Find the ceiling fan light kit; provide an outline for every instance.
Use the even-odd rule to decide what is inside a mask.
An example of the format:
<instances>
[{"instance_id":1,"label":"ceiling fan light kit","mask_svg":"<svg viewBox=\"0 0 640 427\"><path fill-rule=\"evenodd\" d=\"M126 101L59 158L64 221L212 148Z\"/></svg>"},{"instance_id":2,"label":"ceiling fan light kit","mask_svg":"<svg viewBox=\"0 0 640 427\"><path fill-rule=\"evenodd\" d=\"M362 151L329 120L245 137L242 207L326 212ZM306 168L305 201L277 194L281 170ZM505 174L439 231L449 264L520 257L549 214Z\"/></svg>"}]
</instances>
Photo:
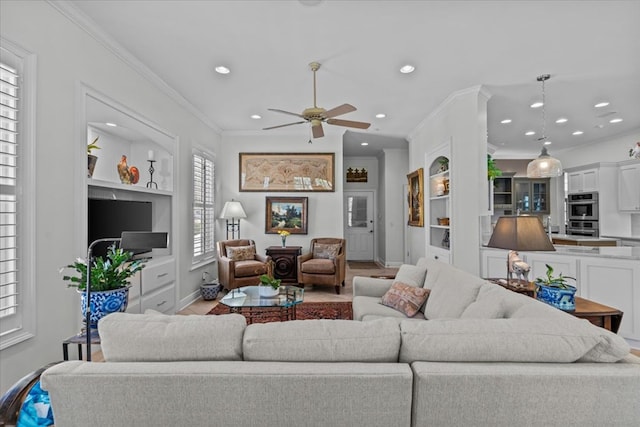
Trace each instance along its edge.
<instances>
[{"instance_id":1,"label":"ceiling fan light kit","mask_svg":"<svg viewBox=\"0 0 640 427\"><path fill-rule=\"evenodd\" d=\"M355 107L349 104L343 104L332 109L328 110L317 106L316 79L316 73L320 67L320 63L312 61L309 65L313 73L313 86L314 106L306 109L300 114L278 109L269 109L267 110L295 116L304 120L285 124L263 128L263 130L267 130L306 123L310 123L313 138L319 138L324 136L324 131L321 123L333 125L363 129L370 128L370 123L355 121L336 119L334 117L356 111Z\"/></svg>"},{"instance_id":2,"label":"ceiling fan light kit","mask_svg":"<svg viewBox=\"0 0 640 427\"><path fill-rule=\"evenodd\" d=\"M527 167L527 177L532 178L540 178L557 177L563 175L563 170L561 162L557 159L549 155L546 147L543 145L540 156L529 163ZM545 92L545 81L552 77L548 74L544 74L537 77L537 81L542 82L542 135L538 140L544 144L547 140L546 133L546 116L545 111L546 107Z\"/></svg>"}]
</instances>

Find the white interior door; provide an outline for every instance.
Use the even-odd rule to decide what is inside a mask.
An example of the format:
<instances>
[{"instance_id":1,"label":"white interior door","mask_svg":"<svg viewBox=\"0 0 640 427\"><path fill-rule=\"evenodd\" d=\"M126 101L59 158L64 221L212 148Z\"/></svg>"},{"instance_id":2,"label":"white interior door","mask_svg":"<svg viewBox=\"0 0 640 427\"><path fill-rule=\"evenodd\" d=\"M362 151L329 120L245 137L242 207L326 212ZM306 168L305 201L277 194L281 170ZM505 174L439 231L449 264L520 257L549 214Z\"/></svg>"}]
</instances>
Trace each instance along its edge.
<instances>
[{"instance_id":1,"label":"white interior door","mask_svg":"<svg viewBox=\"0 0 640 427\"><path fill-rule=\"evenodd\" d=\"M346 256L347 260L374 261L374 220L375 216L374 207L374 193L371 191L352 191L350 192L344 192L345 202L344 200L345 214L345 236L347 243L347 247Z\"/></svg>"}]
</instances>

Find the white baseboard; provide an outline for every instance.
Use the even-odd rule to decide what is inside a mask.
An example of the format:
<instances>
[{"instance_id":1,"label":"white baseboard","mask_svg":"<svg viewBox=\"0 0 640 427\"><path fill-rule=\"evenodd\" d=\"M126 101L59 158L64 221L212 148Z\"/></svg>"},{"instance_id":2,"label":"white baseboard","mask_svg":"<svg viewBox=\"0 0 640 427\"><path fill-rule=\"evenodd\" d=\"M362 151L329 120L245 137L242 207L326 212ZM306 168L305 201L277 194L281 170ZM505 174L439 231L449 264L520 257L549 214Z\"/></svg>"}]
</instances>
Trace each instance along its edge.
<instances>
[{"instance_id":1,"label":"white baseboard","mask_svg":"<svg viewBox=\"0 0 640 427\"><path fill-rule=\"evenodd\" d=\"M176 312L182 311L184 309L196 301L202 298L199 290L197 290L190 294L186 297L180 300Z\"/></svg>"}]
</instances>

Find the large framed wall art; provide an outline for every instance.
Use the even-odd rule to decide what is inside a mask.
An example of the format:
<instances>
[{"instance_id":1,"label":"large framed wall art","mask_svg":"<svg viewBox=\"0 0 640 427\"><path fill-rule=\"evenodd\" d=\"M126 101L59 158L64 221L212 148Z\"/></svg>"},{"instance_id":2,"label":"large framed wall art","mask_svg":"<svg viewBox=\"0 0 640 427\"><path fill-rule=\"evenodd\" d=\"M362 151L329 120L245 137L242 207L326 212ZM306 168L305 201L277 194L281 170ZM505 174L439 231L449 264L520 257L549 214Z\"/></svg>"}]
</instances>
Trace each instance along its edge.
<instances>
[{"instance_id":1,"label":"large framed wall art","mask_svg":"<svg viewBox=\"0 0 640 427\"><path fill-rule=\"evenodd\" d=\"M419 169L407 175L409 192L408 197L409 213L408 226L424 227L424 199L423 176L423 168L419 168Z\"/></svg>"},{"instance_id":2,"label":"large framed wall art","mask_svg":"<svg viewBox=\"0 0 640 427\"><path fill-rule=\"evenodd\" d=\"M254 192L334 192L335 172L335 153L239 153L239 191Z\"/></svg>"},{"instance_id":3,"label":"large framed wall art","mask_svg":"<svg viewBox=\"0 0 640 427\"><path fill-rule=\"evenodd\" d=\"M266 197L265 216L265 234L275 234L282 230L285 230L292 234L307 234L308 214L307 207L308 201L308 197Z\"/></svg>"}]
</instances>

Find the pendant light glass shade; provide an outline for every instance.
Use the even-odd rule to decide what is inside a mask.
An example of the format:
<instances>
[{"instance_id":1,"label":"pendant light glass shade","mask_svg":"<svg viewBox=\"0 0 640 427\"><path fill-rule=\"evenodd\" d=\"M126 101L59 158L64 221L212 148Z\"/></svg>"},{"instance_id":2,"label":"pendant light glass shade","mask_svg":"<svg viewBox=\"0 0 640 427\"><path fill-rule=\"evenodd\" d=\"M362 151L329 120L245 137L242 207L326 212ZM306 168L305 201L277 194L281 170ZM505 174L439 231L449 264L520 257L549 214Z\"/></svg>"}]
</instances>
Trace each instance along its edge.
<instances>
[{"instance_id":1,"label":"pendant light glass shade","mask_svg":"<svg viewBox=\"0 0 640 427\"><path fill-rule=\"evenodd\" d=\"M546 147L543 146L541 153L538 157L530 162L527 167L527 178L541 178L558 177L563 174L563 170L561 162L557 159L550 156L547 151ZM547 139L546 134L546 104L545 81L552 77L548 74L544 74L536 78L542 83L542 137L538 140L544 143Z\"/></svg>"},{"instance_id":2,"label":"pendant light glass shade","mask_svg":"<svg viewBox=\"0 0 640 427\"><path fill-rule=\"evenodd\" d=\"M546 147L543 147L540 156L529 163L527 167L527 178L540 178L557 177L563 175L563 170L561 162L557 159L550 156L547 151Z\"/></svg>"}]
</instances>

